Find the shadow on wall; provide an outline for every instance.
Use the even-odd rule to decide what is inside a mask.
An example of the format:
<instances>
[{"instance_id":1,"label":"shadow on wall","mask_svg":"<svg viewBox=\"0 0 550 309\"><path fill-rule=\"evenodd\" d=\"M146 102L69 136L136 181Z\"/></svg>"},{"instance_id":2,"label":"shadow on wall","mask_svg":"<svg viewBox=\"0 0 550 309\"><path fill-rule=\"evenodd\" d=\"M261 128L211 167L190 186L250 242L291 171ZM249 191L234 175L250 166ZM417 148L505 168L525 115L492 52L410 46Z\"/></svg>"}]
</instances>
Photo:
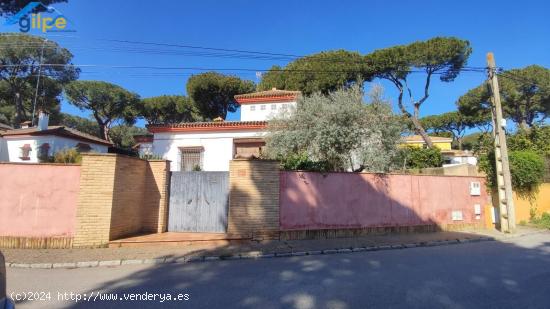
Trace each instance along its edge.
<instances>
[{"instance_id":1,"label":"shadow on wall","mask_svg":"<svg viewBox=\"0 0 550 309\"><path fill-rule=\"evenodd\" d=\"M306 230L383 228L393 228L397 231L413 227L431 226L443 230L467 227L483 227L484 221L483 207L489 202L482 178L453 176L408 175L387 174L341 173L286 172L281 172L281 198L280 207L281 229L287 231ZM470 182L480 182L479 195L474 196L470 194ZM479 205L477 214L475 204Z\"/></svg>"},{"instance_id":2,"label":"shadow on wall","mask_svg":"<svg viewBox=\"0 0 550 309\"><path fill-rule=\"evenodd\" d=\"M108 270L111 280L90 289L95 292L145 294L158 293L189 294L189 302L170 301L160 304L156 301L138 302L117 302L117 308L134 308L138 304L142 306L175 308L190 305L194 308L362 308L460 308L493 307L511 308L544 307L548 300L549 273L546 269L550 262L550 242L542 241L520 245L496 242L361 253L265 259L259 260L221 261L184 264L164 264L142 268L127 274L127 268L117 268ZM74 308L87 308L93 306L86 302L80 302L70 306ZM536 278L528 274L539 274Z\"/></svg>"}]
</instances>

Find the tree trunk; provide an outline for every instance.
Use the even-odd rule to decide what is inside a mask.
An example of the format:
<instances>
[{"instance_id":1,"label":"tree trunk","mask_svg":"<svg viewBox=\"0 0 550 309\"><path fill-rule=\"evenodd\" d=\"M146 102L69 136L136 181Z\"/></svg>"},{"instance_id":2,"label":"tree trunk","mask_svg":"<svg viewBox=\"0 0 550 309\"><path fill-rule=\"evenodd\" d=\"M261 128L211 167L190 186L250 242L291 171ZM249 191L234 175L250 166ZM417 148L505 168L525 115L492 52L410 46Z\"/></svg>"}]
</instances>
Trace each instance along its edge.
<instances>
[{"instance_id":1,"label":"tree trunk","mask_svg":"<svg viewBox=\"0 0 550 309\"><path fill-rule=\"evenodd\" d=\"M109 128L107 124L100 124L100 134L104 140L110 141L109 132Z\"/></svg>"},{"instance_id":2,"label":"tree trunk","mask_svg":"<svg viewBox=\"0 0 550 309\"><path fill-rule=\"evenodd\" d=\"M459 150L463 150L463 146L462 143L463 145L462 137L459 137L457 140Z\"/></svg>"},{"instance_id":3,"label":"tree trunk","mask_svg":"<svg viewBox=\"0 0 550 309\"><path fill-rule=\"evenodd\" d=\"M21 96L19 92L16 92L15 95L15 115L14 126L15 128L19 128L21 127L22 117L22 101Z\"/></svg>"},{"instance_id":4,"label":"tree trunk","mask_svg":"<svg viewBox=\"0 0 550 309\"><path fill-rule=\"evenodd\" d=\"M414 116L412 116L411 119L415 127L416 132L422 137L429 149L434 147L430 137L428 135L425 130L420 123L420 121Z\"/></svg>"}]
</instances>

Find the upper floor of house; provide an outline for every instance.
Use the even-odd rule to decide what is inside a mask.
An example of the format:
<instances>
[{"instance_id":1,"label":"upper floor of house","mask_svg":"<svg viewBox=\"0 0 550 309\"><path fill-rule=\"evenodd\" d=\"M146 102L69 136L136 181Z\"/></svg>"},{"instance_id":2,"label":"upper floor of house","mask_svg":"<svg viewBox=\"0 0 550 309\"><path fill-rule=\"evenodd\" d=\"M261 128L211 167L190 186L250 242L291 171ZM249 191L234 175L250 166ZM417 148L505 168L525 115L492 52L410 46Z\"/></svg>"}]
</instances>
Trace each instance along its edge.
<instances>
[{"instance_id":1,"label":"upper floor of house","mask_svg":"<svg viewBox=\"0 0 550 309\"><path fill-rule=\"evenodd\" d=\"M241 105L241 114L240 121L265 121L279 114L289 112L296 107L296 101L301 92L297 91L281 90L274 88L270 90L238 95L235 96L236 101Z\"/></svg>"}]
</instances>

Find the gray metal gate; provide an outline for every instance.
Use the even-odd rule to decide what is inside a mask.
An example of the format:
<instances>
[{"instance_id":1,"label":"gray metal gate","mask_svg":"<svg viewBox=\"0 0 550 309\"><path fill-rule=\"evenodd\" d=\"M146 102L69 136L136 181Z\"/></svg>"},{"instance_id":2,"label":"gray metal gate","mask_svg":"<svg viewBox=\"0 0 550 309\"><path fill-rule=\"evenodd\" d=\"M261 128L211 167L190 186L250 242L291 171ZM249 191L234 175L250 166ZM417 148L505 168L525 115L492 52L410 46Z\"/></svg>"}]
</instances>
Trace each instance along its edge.
<instances>
[{"instance_id":1,"label":"gray metal gate","mask_svg":"<svg viewBox=\"0 0 550 309\"><path fill-rule=\"evenodd\" d=\"M229 189L229 172L171 172L171 185L169 205L168 231L177 232L219 232L224 233L227 229L227 220Z\"/></svg>"}]
</instances>

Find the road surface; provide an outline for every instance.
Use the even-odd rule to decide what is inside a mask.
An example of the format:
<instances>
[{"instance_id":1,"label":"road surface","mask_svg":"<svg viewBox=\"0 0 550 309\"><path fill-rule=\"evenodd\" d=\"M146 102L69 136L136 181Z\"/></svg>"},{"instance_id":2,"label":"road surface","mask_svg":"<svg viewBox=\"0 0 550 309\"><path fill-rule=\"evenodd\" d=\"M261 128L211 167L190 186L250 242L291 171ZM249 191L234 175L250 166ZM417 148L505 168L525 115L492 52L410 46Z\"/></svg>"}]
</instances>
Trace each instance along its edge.
<instances>
[{"instance_id":1,"label":"road surface","mask_svg":"<svg viewBox=\"0 0 550 309\"><path fill-rule=\"evenodd\" d=\"M550 231L506 240L435 247L343 254L251 260L219 261L200 263L123 266L82 269L8 269L8 293L14 295L32 292L37 300L19 301L16 308L550 308ZM99 301L107 296L118 300Z\"/></svg>"}]
</instances>

